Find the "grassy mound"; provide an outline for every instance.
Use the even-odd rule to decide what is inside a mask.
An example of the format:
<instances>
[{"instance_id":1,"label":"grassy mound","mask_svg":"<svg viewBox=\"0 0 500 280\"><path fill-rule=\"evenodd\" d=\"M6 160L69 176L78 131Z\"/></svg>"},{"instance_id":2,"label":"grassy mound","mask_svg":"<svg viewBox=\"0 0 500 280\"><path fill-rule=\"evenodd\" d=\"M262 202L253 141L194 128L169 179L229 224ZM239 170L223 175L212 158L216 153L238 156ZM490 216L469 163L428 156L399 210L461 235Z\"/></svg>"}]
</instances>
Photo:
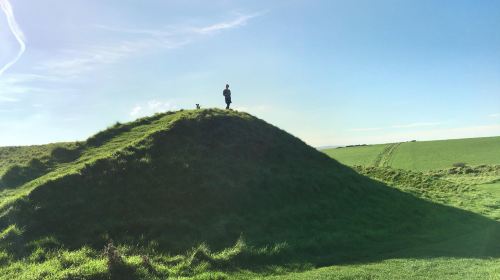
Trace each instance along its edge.
<instances>
[{"instance_id":1,"label":"grassy mound","mask_svg":"<svg viewBox=\"0 0 500 280\"><path fill-rule=\"evenodd\" d=\"M0 231L0 249L5 253L5 262L15 266L27 258L39 263L51 262L58 251L91 259L99 258L96 252L108 244L108 256L111 239L130 255L157 255L156 261L131 259L144 269L136 275L167 275L180 266L189 267L192 274L201 271L199 266L221 269L239 267L255 268L272 264L304 264L321 265L380 259L386 255L412 257L435 256L475 256L480 253L463 248L436 250L424 250L421 246L452 239L486 226L497 232L495 222L471 213L420 199L363 176L310 147L291 135L248 114L210 109L161 114L126 124L118 124L90 138L79 146L76 159L59 161L34 180L9 190L13 194L1 201ZM494 234L489 249L481 252L481 256L494 256L498 251L498 235ZM114 253L107 263L127 263ZM185 253L179 260L170 256ZM134 275L125 269L123 274Z\"/></svg>"}]
</instances>

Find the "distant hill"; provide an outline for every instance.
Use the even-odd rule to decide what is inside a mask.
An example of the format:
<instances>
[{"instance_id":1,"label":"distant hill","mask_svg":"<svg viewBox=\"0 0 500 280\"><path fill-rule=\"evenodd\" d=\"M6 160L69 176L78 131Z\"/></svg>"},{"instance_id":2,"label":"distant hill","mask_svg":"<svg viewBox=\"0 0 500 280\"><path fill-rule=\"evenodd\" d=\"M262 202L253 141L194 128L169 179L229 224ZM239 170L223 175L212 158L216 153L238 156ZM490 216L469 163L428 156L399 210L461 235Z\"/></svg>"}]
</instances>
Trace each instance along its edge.
<instances>
[{"instance_id":1,"label":"distant hill","mask_svg":"<svg viewBox=\"0 0 500 280\"><path fill-rule=\"evenodd\" d=\"M496 229L497 225L491 220L469 212L423 200L363 176L304 143L292 135L246 113L208 109L165 113L124 124L117 124L80 143L66 144L58 148L42 149L51 152L34 153L32 159L17 162L26 164L11 166L4 172L0 194L0 261L8 265L0 269L0 274L15 275L24 272L31 277L46 270L41 278L58 274L62 280L73 272L85 279L108 279L108 273L116 279L126 277L160 279L170 276L194 275L209 269L259 268L263 265L321 265L379 259L385 255L410 257L435 256L470 256L477 253L466 248L440 249L422 246L455 238L478 229ZM137 256L125 262L127 269L113 276L113 260L117 258L112 248L107 250L108 270L102 271L102 248L112 240L128 255ZM481 256L495 256L499 242L497 235L491 234L488 248L480 252ZM185 252L188 257L171 257ZM213 255L207 247L222 253ZM22 151L23 158L28 156L29 151Z\"/></svg>"},{"instance_id":2,"label":"distant hill","mask_svg":"<svg viewBox=\"0 0 500 280\"><path fill-rule=\"evenodd\" d=\"M450 168L457 163L464 163L471 166L484 165L496 165L500 164L500 137L488 137L484 138L477 138L446 140L398 143L329 149L321 150L331 157L345 164L352 166L358 165L365 166L384 166L419 171L442 169Z\"/></svg>"}]
</instances>

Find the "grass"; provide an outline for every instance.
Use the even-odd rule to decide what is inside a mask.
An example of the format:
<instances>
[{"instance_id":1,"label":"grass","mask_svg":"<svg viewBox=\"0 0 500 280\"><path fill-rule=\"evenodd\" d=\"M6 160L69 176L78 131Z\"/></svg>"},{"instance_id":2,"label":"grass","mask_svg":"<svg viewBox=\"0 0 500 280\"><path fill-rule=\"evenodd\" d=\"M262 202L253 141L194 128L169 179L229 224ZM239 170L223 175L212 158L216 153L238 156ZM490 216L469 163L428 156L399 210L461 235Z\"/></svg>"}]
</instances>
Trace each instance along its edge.
<instances>
[{"instance_id":1,"label":"grass","mask_svg":"<svg viewBox=\"0 0 500 280\"><path fill-rule=\"evenodd\" d=\"M429 259L390 259L375 263L371 263L363 265L351 265L327 267L305 272L292 273L284 275L266 278L276 280L283 279L353 279L439 279L497 279L500 272L500 262L496 259L488 259L484 260L478 259L431 258Z\"/></svg>"},{"instance_id":2,"label":"grass","mask_svg":"<svg viewBox=\"0 0 500 280\"><path fill-rule=\"evenodd\" d=\"M444 170L424 173L402 170L396 170L389 168L357 167L359 172L384 182L394 187L422 198L468 210L491 218L500 221L498 210L500 203L500 183L483 183L491 180L498 182L500 175L498 166L488 167L475 168L475 172L454 172L457 170ZM386 260L374 262L338 265L315 269L303 272L293 272L282 275L265 277L267 279L438 279L497 279L500 272L499 258L456 258L430 257L421 259L417 258L388 258ZM458 238L427 245L438 250L443 250L461 247L466 247L479 249L487 247L493 233L488 230L479 230L473 233L465 234Z\"/></svg>"},{"instance_id":3,"label":"grass","mask_svg":"<svg viewBox=\"0 0 500 280\"><path fill-rule=\"evenodd\" d=\"M375 145L361 146L341 148L328 149L324 150L326 154L344 164L352 166L356 165L369 166L373 165L377 157L385 150L386 144L382 144L380 145Z\"/></svg>"},{"instance_id":4,"label":"grass","mask_svg":"<svg viewBox=\"0 0 500 280\"><path fill-rule=\"evenodd\" d=\"M399 147L397 152L395 153L392 166L398 168L421 171L437 169L443 169L450 168L455 163L462 162L472 166L485 164L490 165L500 164L500 137L489 137L485 138L478 138L420 142L404 143Z\"/></svg>"},{"instance_id":5,"label":"grass","mask_svg":"<svg viewBox=\"0 0 500 280\"><path fill-rule=\"evenodd\" d=\"M481 189L486 191L496 196L500 196L500 182L498 183L491 183L480 185L480 187Z\"/></svg>"},{"instance_id":6,"label":"grass","mask_svg":"<svg viewBox=\"0 0 500 280\"><path fill-rule=\"evenodd\" d=\"M73 148L77 143L56 143L52 144L31 146L7 147L0 147L0 177L13 166L17 165L20 166L26 166L30 161L34 159L47 160L50 158L53 151L58 148Z\"/></svg>"},{"instance_id":7,"label":"grass","mask_svg":"<svg viewBox=\"0 0 500 280\"><path fill-rule=\"evenodd\" d=\"M500 166L482 167L475 168L473 173L456 173L456 169L444 170L425 173L400 169L368 167L362 167L360 166L356 168L360 173L374 179L379 180L388 185L421 198L463 209L483 215L495 220L500 221L500 214L498 211L500 207L500 192L497 194L492 192L495 188L494 183L492 187L487 187L489 184L484 185L483 182L490 180L496 181L500 180Z\"/></svg>"},{"instance_id":8,"label":"grass","mask_svg":"<svg viewBox=\"0 0 500 280\"><path fill-rule=\"evenodd\" d=\"M343 148L337 149L329 149L323 150L326 154L344 164L352 166L382 166L417 171L423 171L438 170L450 168L456 163L464 163L469 166L484 165L496 165L500 164L500 137L486 137L484 138L477 138L433 141L411 142ZM387 149L394 146L394 149Z\"/></svg>"},{"instance_id":9,"label":"grass","mask_svg":"<svg viewBox=\"0 0 500 280\"><path fill-rule=\"evenodd\" d=\"M495 199L478 185L469 184L471 173L436 172L432 174L382 168L360 168L354 170L336 162L283 131L247 114L209 109L164 113L125 124L117 124L76 145L77 154L71 150L34 156L47 164L40 174L28 168L17 175L25 181L21 185L6 183L0 193L0 279L163 279L167 278L224 279L278 277L304 279L313 277L378 278L385 274L397 277L405 275L430 276L464 275L479 278L490 275L489 262L500 257L500 233ZM483 183L496 180L496 168L483 168L480 173L489 178L474 181ZM449 270L458 263L466 263L460 271ZM28 167L31 160L17 162ZM415 274L405 274L413 266ZM438 260L432 273L432 260Z\"/></svg>"}]
</instances>

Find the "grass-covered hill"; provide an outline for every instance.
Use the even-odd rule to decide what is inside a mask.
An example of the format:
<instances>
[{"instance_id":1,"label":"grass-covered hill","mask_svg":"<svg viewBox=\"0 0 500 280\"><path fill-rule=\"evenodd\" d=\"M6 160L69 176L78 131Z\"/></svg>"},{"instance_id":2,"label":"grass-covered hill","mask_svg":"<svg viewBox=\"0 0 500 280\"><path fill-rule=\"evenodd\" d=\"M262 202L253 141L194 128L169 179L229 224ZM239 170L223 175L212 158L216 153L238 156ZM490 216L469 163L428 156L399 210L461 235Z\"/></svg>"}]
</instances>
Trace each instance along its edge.
<instances>
[{"instance_id":1,"label":"grass-covered hill","mask_svg":"<svg viewBox=\"0 0 500 280\"><path fill-rule=\"evenodd\" d=\"M70 149L74 147L77 143L56 143L58 144L53 144L30 146L6 147L0 147L0 177L13 166L17 165L20 166L25 166L30 165L30 162L34 160L39 160L48 163L51 159L55 159L58 155L58 151L65 149Z\"/></svg>"},{"instance_id":2,"label":"grass-covered hill","mask_svg":"<svg viewBox=\"0 0 500 280\"><path fill-rule=\"evenodd\" d=\"M431 141L398 143L362 146L331 149L323 150L326 154L345 164L352 166L358 165L363 166L388 167L422 171L445 169L449 168L458 163L462 163L473 166L482 165L500 165L500 137L487 137L483 138L477 138Z\"/></svg>"},{"instance_id":3,"label":"grass-covered hill","mask_svg":"<svg viewBox=\"0 0 500 280\"><path fill-rule=\"evenodd\" d=\"M270 124L245 113L209 109L164 113L125 124L118 124L93 136L84 142L62 145L32 159L8 166L1 179L0 206L0 279L91 279L128 278L163 279L167 277L204 275L214 277L246 270L265 273L277 267L296 269L334 264L380 260L390 257L420 258L437 257L497 257L500 251L499 227L496 222L476 214L422 199L363 176ZM489 233L478 248L477 242L462 242L466 237L485 233ZM449 246L450 240L459 240L460 246Z\"/></svg>"}]
</instances>

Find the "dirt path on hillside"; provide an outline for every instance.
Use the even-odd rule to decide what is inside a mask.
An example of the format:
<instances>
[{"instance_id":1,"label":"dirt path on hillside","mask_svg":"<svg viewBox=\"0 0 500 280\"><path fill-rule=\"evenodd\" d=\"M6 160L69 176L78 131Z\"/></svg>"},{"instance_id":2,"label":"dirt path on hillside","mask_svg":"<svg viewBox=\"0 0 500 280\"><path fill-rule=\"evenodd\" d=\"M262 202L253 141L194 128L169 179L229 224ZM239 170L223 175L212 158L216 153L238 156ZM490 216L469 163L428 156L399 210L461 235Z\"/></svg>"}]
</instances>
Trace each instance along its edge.
<instances>
[{"instance_id":1,"label":"dirt path on hillside","mask_svg":"<svg viewBox=\"0 0 500 280\"><path fill-rule=\"evenodd\" d=\"M388 144L380 154L376 157L374 161L373 166L378 167L389 167L390 165L390 161L392 157L397 149L401 144L402 143L395 143L391 144Z\"/></svg>"}]
</instances>

